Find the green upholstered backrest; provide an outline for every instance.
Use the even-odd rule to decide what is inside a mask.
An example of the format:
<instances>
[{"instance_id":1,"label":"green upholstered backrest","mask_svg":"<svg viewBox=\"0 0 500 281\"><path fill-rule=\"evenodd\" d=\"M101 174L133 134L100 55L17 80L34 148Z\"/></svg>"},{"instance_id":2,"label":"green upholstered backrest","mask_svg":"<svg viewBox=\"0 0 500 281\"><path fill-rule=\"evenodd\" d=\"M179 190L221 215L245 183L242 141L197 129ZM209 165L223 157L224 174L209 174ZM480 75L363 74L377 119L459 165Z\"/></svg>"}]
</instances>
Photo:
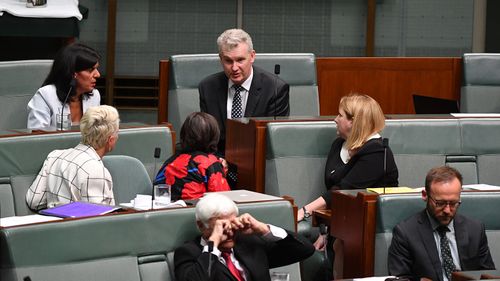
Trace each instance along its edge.
<instances>
[{"instance_id":1,"label":"green upholstered backrest","mask_svg":"<svg viewBox=\"0 0 500 281\"><path fill-rule=\"evenodd\" d=\"M458 169L464 175L464 184L484 183L500 185L500 175L497 168L500 164L500 119L489 118L479 118L455 119L451 118L415 119L399 119L395 117L386 121L386 126L382 132L382 136L389 139L389 145L394 154L399 172L399 186L419 187L424 185L425 176L430 169L436 166L449 165ZM293 195L299 206L308 202L325 189L323 179L325 161L332 142L336 135L336 126L334 122L314 121L298 121L296 122L270 122L267 126L265 189L267 193L278 195Z\"/></svg>"},{"instance_id":2,"label":"green upholstered backrest","mask_svg":"<svg viewBox=\"0 0 500 281\"><path fill-rule=\"evenodd\" d=\"M103 157L103 163L110 173L113 180L113 191L116 204L124 203L128 203L135 198L137 194L152 194L152 183L146 169L142 163L136 158L124 155L111 155Z\"/></svg>"},{"instance_id":3,"label":"green upholstered backrest","mask_svg":"<svg viewBox=\"0 0 500 281\"><path fill-rule=\"evenodd\" d=\"M173 268L169 267L171 263L172 252L186 241L194 239L199 234L195 222L194 208L179 209L95 217L82 219L1 229L0 234L1 280L19 280L28 275L34 280L152 280L156 277L161 277L166 281L173 280ZM248 212L260 220L289 229L293 229L294 223L292 207L287 200L260 203L239 204L240 213ZM294 280L300 280L300 276L294 275ZM299 272L296 264L295 274ZM98 266L96 271L92 266Z\"/></svg>"},{"instance_id":4,"label":"green upholstered backrest","mask_svg":"<svg viewBox=\"0 0 500 281\"><path fill-rule=\"evenodd\" d=\"M386 194L378 196L377 207L377 218L375 244L375 266L374 271L376 276L383 276L388 274L387 269L387 254L392 238L392 230L398 223L419 212L425 208L425 203L421 197L421 193L402 194ZM462 203L457 212L480 221L485 224L487 235L489 240L490 250L497 265L500 261L500 214L499 212L500 192L463 192L461 197Z\"/></svg>"},{"instance_id":5,"label":"green upholstered backrest","mask_svg":"<svg viewBox=\"0 0 500 281\"><path fill-rule=\"evenodd\" d=\"M43 134L0 138L0 184L0 194L5 195L0 197L0 215L4 217L13 215L12 212L17 215L25 215L31 213L26 205L24 196L32 181L39 171L48 154L53 150L73 147L80 142L81 137L79 132L67 132L63 133ZM172 147L172 136L169 128L161 125L156 127L130 128L120 130L119 139L115 148L109 155L127 155L136 158L145 166L150 179L155 175L159 166L169 157L173 154ZM154 157L154 149L157 147L161 148L161 156L157 161Z\"/></svg>"},{"instance_id":6,"label":"green upholstered backrest","mask_svg":"<svg viewBox=\"0 0 500 281\"><path fill-rule=\"evenodd\" d=\"M478 118L472 118L468 119L461 119L460 123L462 130L462 150L464 154L472 155L476 155L477 167L477 172L478 182L487 184L500 185L500 171L498 167L500 167L500 119Z\"/></svg>"},{"instance_id":7,"label":"green upholstered backrest","mask_svg":"<svg viewBox=\"0 0 500 281\"><path fill-rule=\"evenodd\" d=\"M176 131L180 131L180 127L187 116L192 112L200 110L199 105L198 85L201 80L210 75L222 70L218 54L195 54L191 55L175 55L170 57L171 68L170 69L168 103L168 120L174 127ZM290 85L290 115L294 116L319 115L319 97L316 76L316 67L314 54L291 53L257 53L254 64L274 74L275 65L280 64L280 72L279 76Z\"/></svg>"},{"instance_id":8,"label":"green upholstered backrest","mask_svg":"<svg viewBox=\"0 0 500 281\"><path fill-rule=\"evenodd\" d=\"M473 54L463 54L463 85L461 90L460 111L467 113L500 113L500 54L484 53L475 53Z\"/></svg>"},{"instance_id":9,"label":"green upholstered backrest","mask_svg":"<svg viewBox=\"0 0 500 281\"><path fill-rule=\"evenodd\" d=\"M396 163L399 171L399 184L402 186L408 186L412 187L423 186L426 173L430 168L446 164L446 155L461 155L461 130L457 120L451 119L405 119L403 120L391 119L386 121L386 126L382 133L382 136L389 139L389 145L394 154Z\"/></svg>"},{"instance_id":10,"label":"green upholstered backrest","mask_svg":"<svg viewBox=\"0 0 500 281\"><path fill-rule=\"evenodd\" d=\"M336 126L334 122L330 121L323 121L319 122L284 122L268 123L267 128L267 143L266 156L265 189L266 193L278 196L289 195L293 197L298 206L302 206L315 199L325 191L324 177L324 173L326 158L330 149L332 141L336 138Z\"/></svg>"},{"instance_id":11,"label":"green upholstered backrest","mask_svg":"<svg viewBox=\"0 0 500 281\"><path fill-rule=\"evenodd\" d=\"M27 124L27 104L31 98L42 84L49 72L52 65L52 60L22 60L20 61L6 61L0 62L0 129L15 128L26 128Z\"/></svg>"},{"instance_id":12,"label":"green upholstered backrest","mask_svg":"<svg viewBox=\"0 0 500 281\"><path fill-rule=\"evenodd\" d=\"M37 174L47 155L53 150L73 147L80 142L81 136L79 132L67 132L63 133L43 134L0 138L0 160L0 177L27 174ZM172 134L168 127L159 126L157 127L146 127L121 129L119 133L119 139L114 150L108 155L128 155L139 159L145 166L151 176L156 174L154 165L157 161L160 165L173 154L172 147ZM154 154L155 147L161 148L161 155L159 159L155 161Z\"/></svg>"}]
</instances>

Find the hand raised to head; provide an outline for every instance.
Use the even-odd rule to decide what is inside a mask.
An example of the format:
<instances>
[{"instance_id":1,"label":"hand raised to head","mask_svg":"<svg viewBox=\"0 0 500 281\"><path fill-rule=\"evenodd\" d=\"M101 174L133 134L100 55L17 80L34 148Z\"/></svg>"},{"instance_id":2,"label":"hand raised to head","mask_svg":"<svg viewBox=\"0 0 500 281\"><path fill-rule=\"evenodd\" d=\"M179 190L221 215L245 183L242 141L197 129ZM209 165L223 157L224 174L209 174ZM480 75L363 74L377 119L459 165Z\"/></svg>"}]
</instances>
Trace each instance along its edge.
<instances>
[{"instance_id":1,"label":"hand raised to head","mask_svg":"<svg viewBox=\"0 0 500 281\"><path fill-rule=\"evenodd\" d=\"M231 225L235 233L237 231L244 234L258 234L263 235L267 234L270 230L268 225L262 222L261 222L254 218L250 214L246 213L240 216L235 218L231 220Z\"/></svg>"},{"instance_id":2,"label":"hand raised to head","mask_svg":"<svg viewBox=\"0 0 500 281\"><path fill-rule=\"evenodd\" d=\"M233 230L231 221L223 219L220 219L215 222L211 235L210 234L209 240L214 241L214 246L216 247L221 243L227 240L228 238L233 236Z\"/></svg>"}]
</instances>

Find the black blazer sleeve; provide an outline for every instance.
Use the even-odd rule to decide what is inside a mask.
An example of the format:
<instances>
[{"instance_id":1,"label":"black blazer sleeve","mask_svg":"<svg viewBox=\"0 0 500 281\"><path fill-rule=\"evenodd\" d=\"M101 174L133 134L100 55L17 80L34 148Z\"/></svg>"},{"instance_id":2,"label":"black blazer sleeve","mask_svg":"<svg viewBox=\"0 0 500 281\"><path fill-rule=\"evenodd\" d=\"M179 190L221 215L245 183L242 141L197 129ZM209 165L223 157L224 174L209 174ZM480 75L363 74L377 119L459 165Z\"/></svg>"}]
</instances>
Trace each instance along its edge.
<instances>
[{"instance_id":1,"label":"black blazer sleeve","mask_svg":"<svg viewBox=\"0 0 500 281\"><path fill-rule=\"evenodd\" d=\"M408 278L412 280L420 279L413 275L412 270L413 260L412 255L408 242L412 239L407 236L398 224L393 230L393 235L391 244L389 248L388 255L388 268L389 274L395 276Z\"/></svg>"},{"instance_id":2,"label":"black blazer sleeve","mask_svg":"<svg viewBox=\"0 0 500 281\"><path fill-rule=\"evenodd\" d=\"M201 248L193 242L188 242L176 250L174 254L175 275L177 281L189 281L212 280L218 280L215 279L219 265L218 257L210 253L206 253L201 252ZM211 271L209 279L208 271L210 262L212 264L210 267Z\"/></svg>"},{"instance_id":3,"label":"black blazer sleeve","mask_svg":"<svg viewBox=\"0 0 500 281\"><path fill-rule=\"evenodd\" d=\"M313 245L306 239L300 235L289 231L287 231L287 236L286 238L273 243L275 245L268 245L266 249L268 253L269 261L269 267L271 268L283 266L298 262L310 256L314 253L315 249Z\"/></svg>"},{"instance_id":4,"label":"black blazer sleeve","mask_svg":"<svg viewBox=\"0 0 500 281\"><path fill-rule=\"evenodd\" d=\"M283 82L278 84L276 91L276 96L271 97L268 109L267 116L290 116L289 95L289 85Z\"/></svg>"}]
</instances>

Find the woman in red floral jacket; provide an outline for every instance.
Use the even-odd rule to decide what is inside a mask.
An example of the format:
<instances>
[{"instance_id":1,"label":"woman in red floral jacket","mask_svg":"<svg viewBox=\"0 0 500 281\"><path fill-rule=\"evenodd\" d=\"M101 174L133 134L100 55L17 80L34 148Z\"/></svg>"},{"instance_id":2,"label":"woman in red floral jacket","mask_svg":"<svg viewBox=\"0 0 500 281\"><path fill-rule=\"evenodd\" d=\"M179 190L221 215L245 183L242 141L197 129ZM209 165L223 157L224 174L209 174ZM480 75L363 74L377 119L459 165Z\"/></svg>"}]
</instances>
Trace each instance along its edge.
<instances>
[{"instance_id":1,"label":"woman in red floral jacket","mask_svg":"<svg viewBox=\"0 0 500 281\"><path fill-rule=\"evenodd\" d=\"M171 157L164 162L155 179L155 184L160 183L165 183L171 185L172 195L172 201L181 199L186 200L196 199L202 197L205 192L224 191L231 190L225 177L228 169L223 164L223 160L218 158L215 154L220 135L219 128L216 119L207 113L199 112L194 112L187 117L180 131L181 149Z\"/></svg>"}]
</instances>

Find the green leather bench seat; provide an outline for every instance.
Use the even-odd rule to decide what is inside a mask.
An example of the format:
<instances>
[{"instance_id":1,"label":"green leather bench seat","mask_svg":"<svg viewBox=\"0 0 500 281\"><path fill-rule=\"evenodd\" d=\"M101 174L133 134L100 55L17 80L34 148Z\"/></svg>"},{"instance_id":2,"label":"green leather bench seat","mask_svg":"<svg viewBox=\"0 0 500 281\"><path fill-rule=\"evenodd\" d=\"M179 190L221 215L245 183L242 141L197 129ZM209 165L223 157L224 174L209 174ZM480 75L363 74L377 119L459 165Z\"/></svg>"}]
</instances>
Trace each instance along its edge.
<instances>
[{"instance_id":1,"label":"green leather bench seat","mask_svg":"<svg viewBox=\"0 0 500 281\"><path fill-rule=\"evenodd\" d=\"M386 121L386 126L382 133L382 136L389 139L389 145L394 154L395 159L399 172L399 182L401 186L407 186L414 187L423 186L426 173L430 168L447 164L447 155L462 155L461 148L461 129L459 123L456 119L439 119L395 120L391 119ZM468 177L465 177L465 182L470 183L477 183L477 181L471 182Z\"/></svg>"},{"instance_id":2,"label":"green leather bench seat","mask_svg":"<svg viewBox=\"0 0 500 281\"><path fill-rule=\"evenodd\" d=\"M391 241L393 228L401 221L424 209L426 204L421 198L421 193L414 193L410 194L386 194L378 196L377 207L377 216L375 242L375 261L374 272L375 276L385 276L388 274L387 265L387 254ZM461 197L462 203L458 211L459 213L481 221L485 224L491 254L496 265L500 265L500 213L498 212L500 200L500 192L463 192Z\"/></svg>"},{"instance_id":3,"label":"green leather bench seat","mask_svg":"<svg viewBox=\"0 0 500 281\"><path fill-rule=\"evenodd\" d=\"M25 195L27 190L36 176L48 154L55 149L63 149L76 146L81 139L79 131L62 133L31 135L0 138L0 217L5 217L17 215L26 215L31 213L25 202ZM118 143L110 155L126 155L136 158L145 166L151 179L156 173L155 166L159 167L165 160L173 154L172 147L172 133L168 127L157 126L155 127L147 127L120 129ZM157 146L161 148L161 156L155 165L154 150ZM119 191L119 186L115 187L115 193Z\"/></svg>"},{"instance_id":4,"label":"green leather bench seat","mask_svg":"<svg viewBox=\"0 0 500 281\"><path fill-rule=\"evenodd\" d=\"M27 127L27 104L37 90L42 84L49 72L52 65L53 60L22 60L18 61L6 61L0 62L0 129L10 129L14 128L21 129Z\"/></svg>"},{"instance_id":5,"label":"green leather bench seat","mask_svg":"<svg viewBox=\"0 0 500 281\"><path fill-rule=\"evenodd\" d=\"M389 144L394 154L399 171L399 186L419 187L423 186L427 171L433 167L447 164L456 168L464 175L464 184L471 184L482 183L496 185L500 185L500 174L497 168L500 164L500 119L487 118L449 119L390 119L386 121L386 126L382 133L383 137L389 138ZM324 168L329 150L332 142L336 136L336 126L335 122L317 121L299 121L295 122L271 122L267 124L265 187L266 193L278 196L287 195L293 196L299 206L308 203L324 191Z\"/></svg>"},{"instance_id":6,"label":"green leather bench seat","mask_svg":"<svg viewBox=\"0 0 500 281\"><path fill-rule=\"evenodd\" d=\"M279 196L288 195L292 196L298 206L302 206L312 201L317 198L325 191L324 184L324 173L326 158L330 149L333 139L336 138L336 122L322 121L320 122L297 122L269 123L267 129L267 140L265 182L265 189L267 194Z\"/></svg>"},{"instance_id":7,"label":"green leather bench seat","mask_svg":"<svg viewBox=\"0 0 500 281\"><path fill-rule=\"evenodd\" d=\"M180 127L187 116L191 113L200 110L199 103L198 85L201 80L210 75L222 70L218 54L196 54L192 55L174 55L169 58L171 67L170 69L168 101L168 120L173 126L176 131L180 131ZM274 74L275 65L280 64L280 77L290 85L290 116L319 115L319 97L316 76L316 64L314 54L288 53L257 53L254 64Z\"/></svg>"},{"instance_id":8,"label":"green leather bench seat","mask_svg":"<svg viewBox=\"0 0 500 281\"><path fill-rule=\"evenodd\" d=\"M113 215L50 223L30 225L0 229L0 279L5 281L20 280L29 275L32 280L50 280L54 281L79 280L122 280L141 281L174 280L173 263L173 251L186 241L194 239L199 234L195 222L194 208L181 208L181 209ZM293 208L288 201L282 200L262 203L239 204L240 213L248 212L260 220L292 230L294 226ZM291 280L300 280L299 265L295 264L275 271L288 270L291 274Z\"/></svg>"},{"instance_id":9,"label":"green leather bench seat","mask_svg":"<svg viewBox=\"0 0 500 281\"><path fill-rule=\"evenodd\" d=\"M500 113L500 54L484 53L463 54L463 76L460 101L460 111L464 113Z\"/></svg>"},{"instance_id":10,"label":"green leather bench seat","mask_svg":"<svg viewBox=\"0 0 500 281\"><path fill-rule=\"evenodd\" d=\"M477 168L477 174L478 182L496 185L500 185L500 171L498 167L500 167L500 119L479 118L477 119L463 119L459 120L461 129L462 151L464 155L474 155L478 158L476 160Z\"/></svg>"}]
</instances>

